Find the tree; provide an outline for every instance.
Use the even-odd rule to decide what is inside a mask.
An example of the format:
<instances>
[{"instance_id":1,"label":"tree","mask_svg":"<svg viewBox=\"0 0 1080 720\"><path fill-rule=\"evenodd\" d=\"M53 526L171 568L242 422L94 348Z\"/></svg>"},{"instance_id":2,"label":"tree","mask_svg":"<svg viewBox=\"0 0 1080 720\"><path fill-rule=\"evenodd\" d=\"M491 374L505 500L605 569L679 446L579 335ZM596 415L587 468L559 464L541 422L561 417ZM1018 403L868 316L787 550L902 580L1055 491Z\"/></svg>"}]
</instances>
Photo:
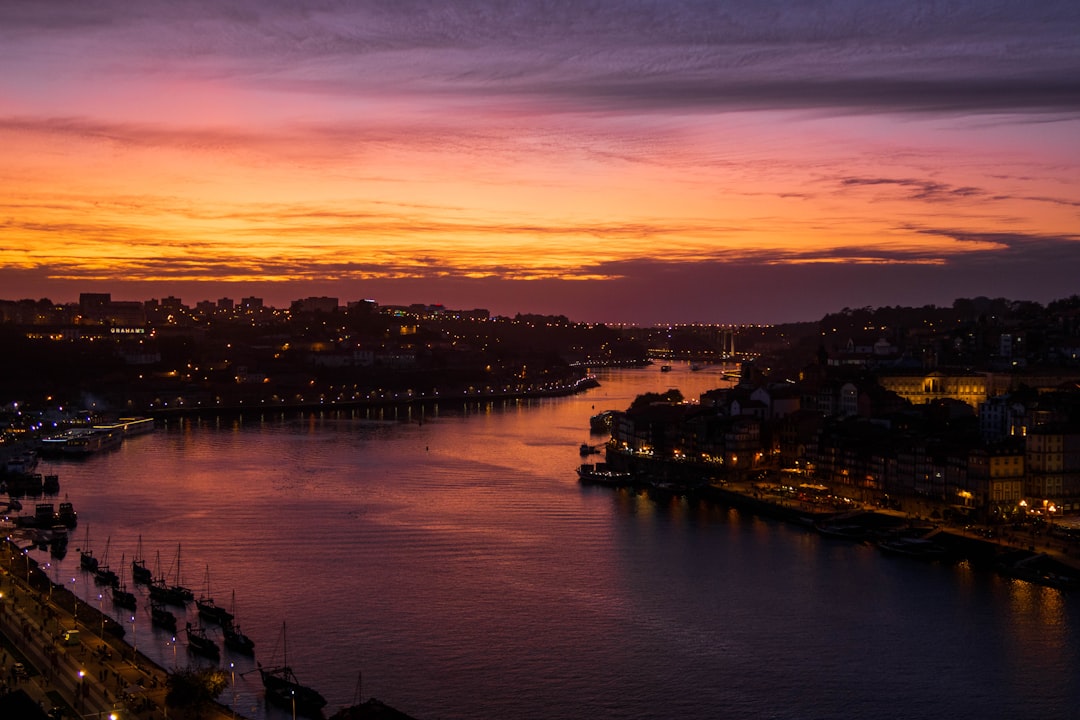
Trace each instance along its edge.
<instances>
[{"instance_id":1,"label":"tree","mask_svg":"<svg viewBox=\"0 0 1080 720\"><path fill-rule=\"evenodd\" d=\"M228 675L220 669L204 669L188 668L174 671L168 678L166 700L167 705L177 708L183 708L193 712L198 718L208 706L215 702L228 686Z\"/></svg>"},{"instance_id":2,"label":"tree","mask_svg":"<svg viewBox=\"0 0 1080 720\"><path fill-rule=\"evenodd\" d=\"M650 392L637 396L630 407L630 411L639 410L657 402L670 403L679 403L683 402L684 398L681 392L677 389L672 388L663 393Z\"/></svg>"}]
</instances>

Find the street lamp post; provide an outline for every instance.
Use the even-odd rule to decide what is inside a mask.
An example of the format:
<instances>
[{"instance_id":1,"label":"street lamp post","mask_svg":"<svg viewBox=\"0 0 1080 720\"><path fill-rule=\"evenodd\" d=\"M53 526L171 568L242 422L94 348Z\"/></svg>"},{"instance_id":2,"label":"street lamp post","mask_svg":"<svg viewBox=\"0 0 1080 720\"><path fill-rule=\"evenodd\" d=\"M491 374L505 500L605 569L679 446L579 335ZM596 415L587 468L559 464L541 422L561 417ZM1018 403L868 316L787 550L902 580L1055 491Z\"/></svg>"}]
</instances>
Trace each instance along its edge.
<instances>
[{"instance_id":1,"label":"street lamp post","mask_svg":"<svg viewBox=\"0 0 1080 720\"><path fill-rule=\"evenodd\" d=\"M79 628L78 627L77 613L78 609L78 598L75 587L76 579L74 576L71 580L72 586L72 594L74 602L73 619L73 624L75 629Z\"/></svg>"}]
</instances>

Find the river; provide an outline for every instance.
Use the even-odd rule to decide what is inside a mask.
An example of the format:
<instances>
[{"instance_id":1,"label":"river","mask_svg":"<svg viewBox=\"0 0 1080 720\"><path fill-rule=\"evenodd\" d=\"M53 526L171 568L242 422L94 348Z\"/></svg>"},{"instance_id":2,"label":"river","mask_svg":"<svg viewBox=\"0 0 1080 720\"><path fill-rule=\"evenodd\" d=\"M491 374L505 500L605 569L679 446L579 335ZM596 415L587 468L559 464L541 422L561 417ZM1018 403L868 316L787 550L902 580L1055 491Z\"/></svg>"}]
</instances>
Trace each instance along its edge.
<instances>
[{"instance_id":1,"label":"river","mask_svg":"<svg viewBox=\"0 0 1080 720\"><path fill-rule=\"evenodd\" d=\"M113 612L108 595L78 568L77 548L87 544L115 568L132 559L140 540L148 562L230 608L257 644L256 659L267 666L281 661L285 650L299 679L327 696L327 713L373 696L421 720L657 718L1056 718L1072 716L1080 701L1080 606L1076 597L961 566L930 565L883 556L870 546L826 540L805 530L720 507L675 500L659 505L646 495L578 485L574 472L593 412L626 408L638 393L678 387L689 398L724 383L718 366L695 372L680 364L669 374L652 368L599 371L600 387L572 397L411 410L351 411L204 420L177 419L87 461L44 461L38 471L60 475L61 489L80 513L67 556L59 561L35 550L51 577L127 623L127 640L166 667L199 662L149 622L145 589L137 586L139 610ZM264 704L253 660L224 653L222 663L236 681L220 698L252 719L288 717Z\"/></svg>"}]
</instances>

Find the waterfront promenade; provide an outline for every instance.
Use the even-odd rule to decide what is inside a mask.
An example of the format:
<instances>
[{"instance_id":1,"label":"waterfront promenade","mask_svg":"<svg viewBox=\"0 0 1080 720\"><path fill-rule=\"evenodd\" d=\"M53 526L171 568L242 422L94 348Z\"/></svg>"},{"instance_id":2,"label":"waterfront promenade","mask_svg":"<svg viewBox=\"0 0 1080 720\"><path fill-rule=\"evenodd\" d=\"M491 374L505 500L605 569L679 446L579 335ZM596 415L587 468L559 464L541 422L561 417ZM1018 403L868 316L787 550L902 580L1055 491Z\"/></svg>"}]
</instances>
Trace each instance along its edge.
<instances>
[{"instance_id":1,"label":"waterfront promenade","mask_svg":"<svg viewBox=\"0 0 1080 720\"><path fill-rule=\"evenodd\" d=\"M1016 527L1006 524L975 524L963 521L945 521L947 505L920 498L907 498L900 509L850 502L841 506L816 503L774 491L779 487L748 481L730 481L708 486L701 494L705 499L784 521L806 526L838 521L864 526L867 530L882 531L887 529L916 528L953 552L955 556L967 557L990 566L1035 556L1058 566L1059 572L1071 578L1071 584L1080 585L1080 542L1061 538L1044 531L1035 532L1031 525Z\"/></svg>"},{"instance_id":2,"label":"waterfront promenade","mask_svg":"<svg viewBox=\"0 0 1080 720\"><path fill-rule=\"evenodd\" d=\"M54 586L35 564L10 541L5 541L0 557L0 684L6 690L23 690L45 713L54 708L62 709L63 717L96 717L141 718L148 720L188 717L183 711L171 710L165 704L167 671L146 658L134 648L110 630L116 623L109 618L103 618L98 609L79 601L66 588ZM219 705L204 708L201 717L207 720L231 720L240 716ZM65 630L79 629L77 641L65 642Z\"/></svg>"}]
</instances>

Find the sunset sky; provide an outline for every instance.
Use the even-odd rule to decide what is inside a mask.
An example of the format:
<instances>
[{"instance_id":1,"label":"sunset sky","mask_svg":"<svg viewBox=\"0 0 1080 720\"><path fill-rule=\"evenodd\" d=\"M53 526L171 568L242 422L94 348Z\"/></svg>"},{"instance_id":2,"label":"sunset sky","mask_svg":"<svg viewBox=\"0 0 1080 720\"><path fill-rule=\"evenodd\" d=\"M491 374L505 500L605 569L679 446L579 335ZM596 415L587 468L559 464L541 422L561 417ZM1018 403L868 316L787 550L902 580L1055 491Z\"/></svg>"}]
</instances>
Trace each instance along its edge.
<instances>
[{"instance_id":1,"label":"sunset sky","mask_svg":"<svg viewBox=\"0 0 1080 720\"><path fill-rule=\"evenodd\" d=\"M760 322L816 319L842 307L939 304L979 295L1046 302L1080 292L1080 2L837 0L833 2L576 0L322 2L57 1L6 0L0 11L0 298L77 299L79 292L107 292L123 300L178 295L186 302L257 294L276 306L310 295L516 312L563 313L572 319L623 322Z\"/></svg>"}]
</instances>

